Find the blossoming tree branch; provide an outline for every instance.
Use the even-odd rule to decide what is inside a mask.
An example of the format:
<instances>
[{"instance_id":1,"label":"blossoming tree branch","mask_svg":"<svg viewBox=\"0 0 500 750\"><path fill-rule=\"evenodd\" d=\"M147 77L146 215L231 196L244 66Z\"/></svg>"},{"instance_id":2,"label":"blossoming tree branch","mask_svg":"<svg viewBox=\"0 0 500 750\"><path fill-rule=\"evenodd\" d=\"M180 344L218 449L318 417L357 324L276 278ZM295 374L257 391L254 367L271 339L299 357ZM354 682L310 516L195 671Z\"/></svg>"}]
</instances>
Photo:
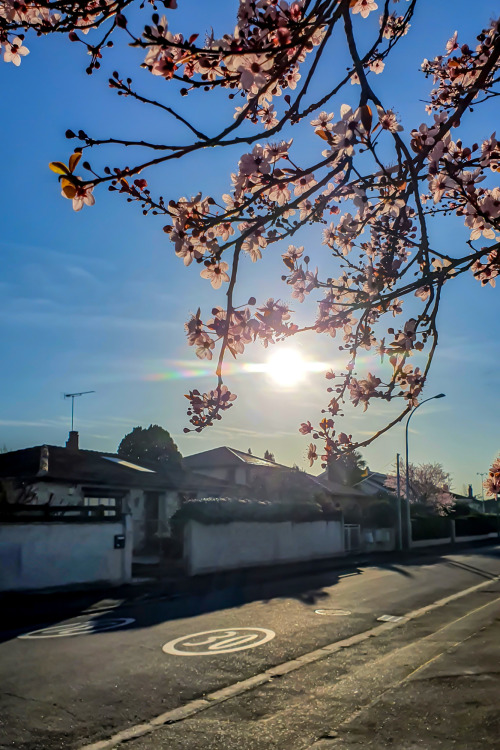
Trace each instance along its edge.
<instances>
[{"instance_id":1,"label":"blossoming tree branch","mask_svg":"<svg viewBox=\"0 0 500 750\"><path fill-rule=\"evenodd\" d=\"M27 1L0 0L0 40L4 60L18 66L28 53L28 36L62 33L89 53L88 74L95 72L112 41L142 50L142 67L158 79L161 98L166 80L177 96L201 97L206 112L209 97L227 93L233 115L221 129L211 129L207 116L200 126L170 100L153 99L117 70L108 82L114 91L176 120L185 130L184 143L135 141L68 130L67 137L79 141L67 163L52 162L63 193L76 211L94 204L94 193L106 187L141 205L143 213L166 217L164 229L180 262L198 272L224 299L207 315L198 309L185 324L188 342L200 358L216 359L214 390L188 393L191 428L199 432L219 419L237 397L222 380L223 362L227 356L240 357L254 340L266 346L310 330L336 340L346 362L340 370L327 372L327 396L320 424L302 423L300 433L313 435L308 454L311 464L366 445L399 421L418 403L438 344L437 317L445 285L468 273L472 283L494 285L500 270L500 190L494 180L500 169L500 147L494 135L481 132L481 105L499 94L500 23L486 20L466 40L453 35L436 57L422 61L422 73L430 83L423 121L404 123L380 96L377 76L391 63L391 54L410 29L418 0L401 3L393 0L239 0L235 30L217 39L211 34L202 42L196 28L188 38L175 31L176 0L163 0L166 16L145 8L148 24L138 25L139 11L134 0ZM148 186L147 173L162 164L177 169L181 160L199 152L241 146L241 154L225 194L175 198L154 195ZM257 263L275 247L283 262L282 297L291 294L294 308L309 297L315 307L308 325L297 325L292 308L280 299L238 299L238 277L245 272L244 258ZM400 402L399 414L370 438L358 443L338 426L347 402L367 408L374 399ZM466 226L469 238L451 256L431 243L431 223L445 214ZM300 246L295 237L314 224L322 227L321 268L313 267L309 256L318 248ZM359 369L359 354L366 350L391 362L386 380ZM119 166L96 168L89 161L100 148L117 147ZM308 131L314 156L306 160L288 133ZM477 142L463 142L459 129L465 120L475 123ZM133 166L124 166L122 150L130 146L143 155ZM346 69L335 64L341 42L351 61Z\"/></svg>"}]
</instances>

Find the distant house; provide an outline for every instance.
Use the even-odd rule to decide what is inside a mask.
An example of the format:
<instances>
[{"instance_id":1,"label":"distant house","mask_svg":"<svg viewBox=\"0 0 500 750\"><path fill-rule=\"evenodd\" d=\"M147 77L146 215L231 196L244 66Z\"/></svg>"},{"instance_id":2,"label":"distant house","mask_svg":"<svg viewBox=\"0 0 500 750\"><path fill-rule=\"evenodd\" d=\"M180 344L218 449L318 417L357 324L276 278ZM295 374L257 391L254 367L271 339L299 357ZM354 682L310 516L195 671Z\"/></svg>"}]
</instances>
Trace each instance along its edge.
<instances>
[{"instance_id":1,"label":"distant house","mask_svg":"<svg viewBox=\"0 0 500 750\"><path fill-rule=\"evenodd\" d=\"M256 498L279 502L332 502L337 506L345 504L348 498L364 498L363 492L334 482L324 481L323 475L317 477L300 470L229 447L224 446L188 456L183 459L184 465L192 471L233 484L238 492Z\"/></svg>"},{"instance_id":2,"label":"distant house","mask_svg":"<svg viewBox=\"0 0 500 750\"><path fill-rule=\"evenodd\" d=\"M363 491L362 487L364 480L353 487L339 482L329 477L328 469L318 475L317 480L331 493L333 497L337 498L340 506L344 514L344 518L347 523L361 523L362 519L363 511L373 500L372 492L368 493Z\"/></svg>"},{"instance_id":3,"label":"distant house","mask_svg":"<svg viewBox=\"0 0 500 750\"><path fill-rule=\"evenodd\" d=\"M78 506L86 508L92 517L105 519L130 514L133 522L133 548L135 553L157 547L158 540L170 537L170 520L185 498L217 494L226 489L224 483L186 472L170 474L157 465L132 463L115 454L78 449L78 433L71 433L66 447L45 445L0 454L1 506L6 512L18 506L43 506L52 509L56 507Z\"/></svg>"},{"instance_id":4,"label":"distant house","mask_svg":"<svg viewBox=\"0 0 500 750\"><path fill-rule=\"evenodd\" d=\"M368 470L368 475L356 484L356 488L365 494L373 497L382 498L387 497L388 494L393 494L390 489L384 485L389 475ZM403 482L403 478L401 478L401 487Z\"/></svg>"},{"instance_id":5,"label":"distant house","mask_svg":"<svg viewBox=\"0 0 500 750\"><path fill-rule=\"evenodd\" d=\"M183 458L183 465L190 470L201 474L233 484L237 487L251 488L257 480L272 472L276 472L283 468L290 469L275 462L229 447L223 446L198 453Z\"/></svg>"}]
</instances>

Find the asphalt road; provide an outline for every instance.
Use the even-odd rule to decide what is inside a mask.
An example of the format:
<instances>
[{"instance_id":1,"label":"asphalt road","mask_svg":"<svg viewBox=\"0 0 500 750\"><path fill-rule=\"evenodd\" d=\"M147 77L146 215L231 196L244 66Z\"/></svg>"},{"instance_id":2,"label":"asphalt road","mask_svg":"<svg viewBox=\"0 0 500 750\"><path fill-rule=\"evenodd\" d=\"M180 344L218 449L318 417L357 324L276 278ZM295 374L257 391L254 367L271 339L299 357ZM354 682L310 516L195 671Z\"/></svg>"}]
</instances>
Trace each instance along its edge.
<instances>
[{"instance_id":1,"label":"asphalt road","mask_svg":"<svg viewBox=\"0 0 500 750\"><path fill-rule=\"evenodd\" d=\"M151 601L90 616L86 614L58 624L69 628L38 634L52 637L23 637L39 628L0 633L0 732L0 747L22 750L52 750L56 748L78 748L149 719L157 715L318 648L372 628L382 614L398 616L452 594L500 575L500 547L488 547L430 559L420 558L412 564L354 568L262 585L212 592L203 597L175 601ZM183 637L188 643L174 644L170 651L181 650L184 654L166 653L161 647ZM215 641L212 634L194 636L212 630L228 631ZM99 630L114 624L122 623L118 629ZM77 635L79 628L83 625L91 630ZM345 614L336 617L331 610L343 610ZM317 609L330 610L329 614L315 614ZM196 747L213 747L202 743ZM204 650L210 654L195 654Z\"/></svg>"}]
</instances>

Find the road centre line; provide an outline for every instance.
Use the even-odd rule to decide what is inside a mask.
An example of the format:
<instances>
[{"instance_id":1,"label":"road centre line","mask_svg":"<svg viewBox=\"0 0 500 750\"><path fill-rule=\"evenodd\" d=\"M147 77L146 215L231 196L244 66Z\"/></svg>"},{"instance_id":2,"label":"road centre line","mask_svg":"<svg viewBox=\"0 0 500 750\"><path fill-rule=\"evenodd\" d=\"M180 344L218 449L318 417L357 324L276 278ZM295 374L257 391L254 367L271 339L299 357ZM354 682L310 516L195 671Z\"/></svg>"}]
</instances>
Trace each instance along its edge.
<instances>
[{"instance_id":1,"label":"road centre line","mask_svg":"<svg viewBox=\"0 0 500 750\"><path fill-rule=\"evenodd\" d=\"M163 726L178 722L231 698L242 694L274 679L297 670L309 664L324 659L341 650L358 644L372 637L377 637L423 615L500 581L500 575L493 578L460 591L406 614L397 622L384 622L363 632L335 642L278 665L254 676L208 694L202 699L193 700L182 706L159 715L148 722L139 724L117 733L108 739L81 746L78 750L110 750L124 743L151 733ZM489 602L481 608L493 603Z\"/></svg>"}]
</instances>

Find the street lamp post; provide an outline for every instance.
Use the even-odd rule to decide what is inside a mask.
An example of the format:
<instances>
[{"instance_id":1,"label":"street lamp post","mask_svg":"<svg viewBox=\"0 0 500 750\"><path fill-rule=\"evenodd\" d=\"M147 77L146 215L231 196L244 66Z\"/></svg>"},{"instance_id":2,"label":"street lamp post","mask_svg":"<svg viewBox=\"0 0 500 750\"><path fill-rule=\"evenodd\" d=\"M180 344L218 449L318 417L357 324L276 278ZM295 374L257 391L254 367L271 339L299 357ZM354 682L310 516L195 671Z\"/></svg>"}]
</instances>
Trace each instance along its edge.
<instances>
[{"instance_id":1,"label":"street lamp post","mask_svg":"<svg viewBox=\"0 0 500 750\"><path fill-rule=\"evenodd\" d=\"M487 475L487 472L479 473L481 472L477 472L475 473L481 477L481 492L482 498L483 514L485 511L484 488L483 481L484 483L484 481L483 477Z\"/></svg>"},{"instance_id":2,"label":"street lamp post","mask_svg":"<svg viewBox=\"0 0 500 750\"><path fill-rule=\"evenodd\" d=\"M421 402L411 411L406 422L405 435L405 461L406 483L406 512L407 548L409 549L411 545L411 527L410 504L410 492L409 469L409 456L408 433L408 429L411 418L417 409L425 403L431 400L445 397L445 393L440 393Z\"/></svg>"}]
</instances>

